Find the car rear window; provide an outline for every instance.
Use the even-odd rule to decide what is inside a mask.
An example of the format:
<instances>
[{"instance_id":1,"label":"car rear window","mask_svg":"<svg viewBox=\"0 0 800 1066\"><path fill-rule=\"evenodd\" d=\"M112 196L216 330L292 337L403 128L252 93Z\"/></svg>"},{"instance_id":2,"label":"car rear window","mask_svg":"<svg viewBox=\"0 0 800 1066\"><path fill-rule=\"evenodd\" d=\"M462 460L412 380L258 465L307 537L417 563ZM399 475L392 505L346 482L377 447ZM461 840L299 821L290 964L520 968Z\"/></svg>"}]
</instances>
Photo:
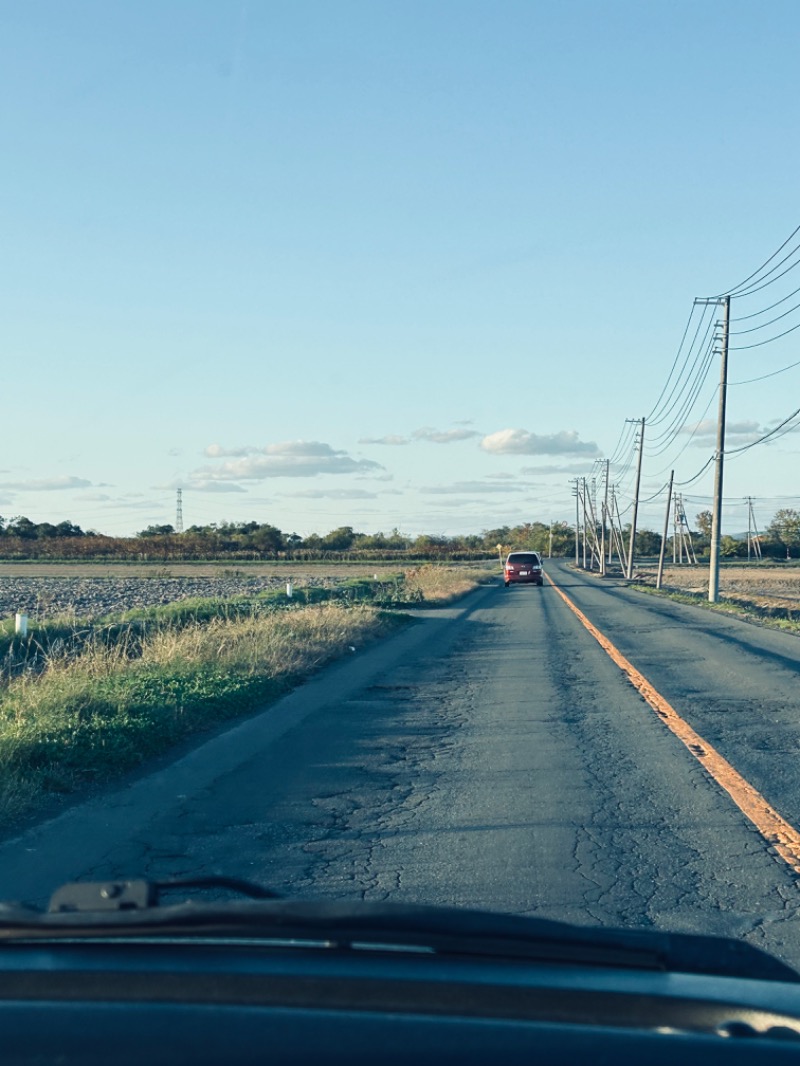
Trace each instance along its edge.
<instances>
[{"instance_id":1,"label":"car rear window","mask_svg":"<svg viewBox=\"0 0 800 1066\"><path fill-rule=\"evenodd\" d=\"M539 557L535 552L519 552L517 553L512 553L508 556L507 563L519 564L538 565L540 562Z\"/></svg>"}]
</instances>

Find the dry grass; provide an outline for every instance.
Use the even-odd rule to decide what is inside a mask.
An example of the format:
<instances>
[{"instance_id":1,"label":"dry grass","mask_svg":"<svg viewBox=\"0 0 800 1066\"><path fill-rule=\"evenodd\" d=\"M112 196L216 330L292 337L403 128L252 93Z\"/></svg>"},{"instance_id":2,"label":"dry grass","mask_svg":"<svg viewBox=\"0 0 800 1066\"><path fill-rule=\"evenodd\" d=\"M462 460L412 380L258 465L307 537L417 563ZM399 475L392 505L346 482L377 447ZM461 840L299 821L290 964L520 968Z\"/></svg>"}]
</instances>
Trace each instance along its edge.
<instances>
[{"instance_id":1,"label":"dry grass","mask_svg":"<svg viewBox=\"0 0 800 1066\"><path fill-rule=\"evenodd\" d=\"M403 620L368 607L349 607L329 603L240 619L219 619L178 629L166 628L149 636L133 651L122 642L111 646L96 643L75 659L53 658L39 676L24 676L9 683L0 700L0 822L6 823L58 793L72 793L89 783L106 780L160 752L192 732L266 705L329 661L358 649L401 624Z\"/></svg>"},{"instance_id":2,"label":"dry grass","mask_svg":"<svg viewBox=\"0 0 800 1066\"><path fill-rule=\"evenodd\" d=\"M451 567L440 565L426 565L405 571L405 586L411 600L418 599L425 603L442 606L455 600L496 576L496 567Z\"/></svg>"},{"instance_id":3,"label":"dry grass","mask_svg":"<svg viewBox=\"0 0 800 1066\"><path fill-rule=\"evenodd\" d=\"M750 604L762 608L773 608L800 609L800 568L773 566L759 564L750 566L725 566L720 569L720 595L734 603ZM663 582L665 588L701 594L708 590L708 567L665 567ZM640 578L646 578L648 584L655 581L655 570L641 573Z\"/></svg>"}]
</instances>

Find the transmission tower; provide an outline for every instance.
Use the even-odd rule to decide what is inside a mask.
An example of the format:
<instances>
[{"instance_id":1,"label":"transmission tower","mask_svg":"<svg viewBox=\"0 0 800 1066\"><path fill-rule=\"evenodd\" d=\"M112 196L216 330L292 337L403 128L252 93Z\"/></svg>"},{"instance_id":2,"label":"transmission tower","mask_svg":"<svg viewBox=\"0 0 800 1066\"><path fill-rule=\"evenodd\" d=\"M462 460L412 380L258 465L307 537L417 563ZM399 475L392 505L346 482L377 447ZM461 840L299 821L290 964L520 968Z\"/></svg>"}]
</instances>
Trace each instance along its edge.
<instances>
[{"instance_id":1,"label":"transmission tower","mask_svg":"<svg viewBox=\"0 0 800 1066\"><path fill-rule=\"evenodd\" d=\"M748 537L747 541L748 551L748 561L753 556L758 560L762 559L761 540L756 523L753 505L753 498L749 496L745 498L748 505Z\"/></svg>"},{"instance_id":2,"label":"transmission tower","mask_svg":"<svg viewBox=\"0 0 800 1066\"><path fill-rule=\"evenodd\" d=\"M676 493L674 498L675 510L675 516L674 520L675 530L675 542L677 542L678 560L681 564L685 561L690 564L698 564L692 541L691 533L685 511L683 496ZM675 554L675 546L672 553Z\"/></svg>"},{"instance_id":3,"label":"transmission tower","mask_svg":"<svg viewBox=\"0 0 800 1066\"><path fill-rule=\"evenodd\" d=\"M183 523L182 500L182 488L177 488L177 499L176 518L175 529L177 534L183 533L184 529Z\"/></svg>"}]
</instances>

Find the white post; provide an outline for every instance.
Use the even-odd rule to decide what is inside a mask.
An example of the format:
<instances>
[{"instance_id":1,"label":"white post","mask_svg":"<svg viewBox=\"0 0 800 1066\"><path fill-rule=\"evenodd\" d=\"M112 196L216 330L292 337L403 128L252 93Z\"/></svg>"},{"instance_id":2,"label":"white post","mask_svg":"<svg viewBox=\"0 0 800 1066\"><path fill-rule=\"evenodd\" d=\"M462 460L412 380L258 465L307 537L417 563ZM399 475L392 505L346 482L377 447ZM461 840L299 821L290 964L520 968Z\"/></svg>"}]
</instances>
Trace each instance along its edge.
<instances>
[{"instance_id":1,"label":"white post","mask_svg":"<svg viewBox=\"0 0 800 1066\"><path fill-rule=\"evenodd\" d=\"M288 598L293 598L293 584L291 579L287 581L286 588L286 594Z\"/></svg>"},{"instance_id":2,"label":"white post","mask_svg":"<svg viewBox=\"0 0 800 1066\"><path fill-rule=\"evenodd\" d=\"M15 620L15 630L16 634L22 637L27 636L27 630L28 616L24 613L16 613Z\"/></svg>"}]
</instances>

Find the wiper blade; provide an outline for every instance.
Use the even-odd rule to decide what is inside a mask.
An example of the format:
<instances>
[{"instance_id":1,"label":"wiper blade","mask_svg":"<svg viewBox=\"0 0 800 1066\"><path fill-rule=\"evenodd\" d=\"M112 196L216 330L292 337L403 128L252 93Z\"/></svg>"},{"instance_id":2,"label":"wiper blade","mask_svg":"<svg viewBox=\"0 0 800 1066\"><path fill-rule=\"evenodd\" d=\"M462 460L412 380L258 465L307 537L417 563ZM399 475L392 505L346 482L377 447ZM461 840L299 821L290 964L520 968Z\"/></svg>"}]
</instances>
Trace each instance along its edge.
<instances>
[{"instance_id":1,"label":"wiper blade","mask_svg":"<svg viewBox=\"0 0 800 1066\"><path fill-rule=\"evenodd\" d=\"M753 946L734 939L654 931L585 927L553 920L437 906L374 903L312 902L280 899L270 890L251 882L217 877L170 882L122 881L65 885L54 894L47 913L22 906L0 906L0 944L18 940L176 938L190 942L194 938L306 944L344 951L365 950L409 951L470 959L552 963L799 982L800 975L784 963ZM161 903L164 894L188 889L224 891L256 898L245 901Z\"/></svg>"},{"instance_id":2,"label":"wiper blade","mask_svg":"<svg viewBox=\"0 0 800 1066\"><path fill-rule=\"evenodd\" d=\"M221 890L259 900L276 899L280 898L279 894L254 882L230 877L212 876L201 878L173 880L165 882L150 882L142 880L101 882L72 882L60 887L52 896L48 908L49 913L141 910L159 906L164 893L188 889Z\"/></svg>"}]
</instances>

